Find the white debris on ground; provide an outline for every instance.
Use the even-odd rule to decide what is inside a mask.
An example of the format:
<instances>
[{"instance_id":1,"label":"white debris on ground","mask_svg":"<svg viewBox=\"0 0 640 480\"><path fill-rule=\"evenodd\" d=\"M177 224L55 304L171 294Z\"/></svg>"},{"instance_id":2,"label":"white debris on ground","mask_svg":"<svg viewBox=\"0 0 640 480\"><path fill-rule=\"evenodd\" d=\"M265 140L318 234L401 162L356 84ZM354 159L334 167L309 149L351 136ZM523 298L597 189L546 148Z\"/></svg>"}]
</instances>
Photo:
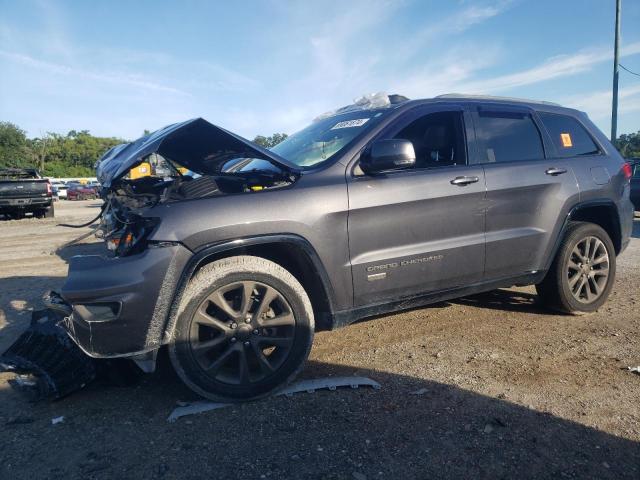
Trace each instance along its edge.
<instances>
[{"instance_id":1,"label":"white debris on ground","mask_svg":"<svg viewBox=\"0 0 640 480\"><path fill-rule=\"evenodd\" d=\"M64 416L58 416L60 417L55 417L51 419L51 424L54 425L65 422L64 421Z\"/></svg>"},{"instance_id":2,"label":"white debris on ground","mask_svg":"<svg viewBox=\"0 0 640 480\"><path fill-rule=\"evenodd\" d=\"M627 370L633 373L640 374L640 366L635 366L637 367L627 367Z\"/></svg>"},{"instance_id":3,"label":"white debris on ground","mask_svg":"<svg viewBox=\"0 0 640 480\"><path fill-rule=\"evenodd\" d=\"M409 393L411 393L413 395L423 395L427 393L428 391L428 389L426 388L421 388L417 390Z\"/></svg>"},{"instance_id":4,"label":"white debris on ground","mask_svg":"<svg viewBox=\"0 0 640 480\"><path fill-rule=\"evenodd\" d=\"M381 385L370 378L364 377L329 377L325 378L303 380L289 386L275 394L275 396L292 396L296 393L306 392L307 393L313 393L317 390L322 389L326 389L334 391L339 387L350 387L354 389L364 386L369 386L375 389L380 389ZM169 422L174 422L178 419L184 416L201 413L222 408L233 405L229 403L221 403L205 401L198 401L190 403L179 401L177 406L166 420Z\"/></svg>"}]
</instances>

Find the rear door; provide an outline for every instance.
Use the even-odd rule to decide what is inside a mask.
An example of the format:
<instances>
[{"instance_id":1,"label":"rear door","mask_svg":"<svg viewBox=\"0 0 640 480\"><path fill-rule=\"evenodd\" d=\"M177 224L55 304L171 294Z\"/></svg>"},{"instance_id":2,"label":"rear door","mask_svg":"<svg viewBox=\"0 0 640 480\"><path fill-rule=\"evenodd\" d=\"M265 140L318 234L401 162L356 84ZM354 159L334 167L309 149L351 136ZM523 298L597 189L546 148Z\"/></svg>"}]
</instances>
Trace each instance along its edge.
<instances>
[{"instance_id":1,"label":"rear door","mask_svg":"<svg viewBox=\"0 0 640 480\"><path fill-rule=\"evenodd\" d=\"M485 280L493 280L517 276L545 268L545 260L562 227L571 205L576 202L579 194L576 178L567 159L561 158L547 158L544 152L552 150L549 138L533 111L526 107L485 104L472 109L476 135L475 164L484 167L487 191Z\"/></svg>"},{"instance_id":2,"label":"rear door","mask_svg":"<svg viewBox=\"0 0 640 480\"><path fill-rule=\"evenodd\" d=\"M483 168L467 164L466 136L473 133L468 117L460 107L437 107L431 106L408 112L377 138L400 138L412 141L416 154L416 168L369 177L356 170L347 174L349 201L348 231L354 290L354 301L356 305L372 304L455 287L481 281L484 267L484 218L483 203L485 192Z\"/></svg>"}]
</instances>

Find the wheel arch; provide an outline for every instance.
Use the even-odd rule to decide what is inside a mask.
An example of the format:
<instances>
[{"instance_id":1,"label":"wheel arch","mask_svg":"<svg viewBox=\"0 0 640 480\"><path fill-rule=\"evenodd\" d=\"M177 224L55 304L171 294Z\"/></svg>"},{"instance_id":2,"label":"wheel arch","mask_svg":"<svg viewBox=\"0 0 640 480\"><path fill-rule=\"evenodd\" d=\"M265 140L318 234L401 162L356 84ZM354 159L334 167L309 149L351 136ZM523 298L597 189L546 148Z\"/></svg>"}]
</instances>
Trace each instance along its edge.
<instances>
[{"instance_id":1,"label":"wheel arch","mask_svg":"<svg viewBox=\"0 0 640 480\"><path fill-rule=\"evenodd\" d=\"M618 209L616 205L612 200L605 199L581 202L573 206L566 217L555 243L552 253L547 260L545 270L549 269L557 253L563 238L566 234L568 226L571 221L580 221L592 223L598 225L604 229L610 237L612 241L616 255L619 254L622 248L622 237Z\"/></svg>"},{"instance_id":2,"label":"wheel arch","mask_svg":"<svg viewBox=\"0 0 640 480\"><path fill-rule=\"evenodd\" d=\"M618 209L614 202L610 200L597 200L577 204L571 211L569 215L569 221L581 221L591 223L598 225L606 231L613 243L616 255L619 254L622 248L622 237Z\"/></svg>"},{"instance_id":3,"label":"wheel arch","mask_svg":"<svg viewBox=\"0 0 640 480\"><path fill-rule=\"evenodd\" d=\"M177 320L178 310L186 287L193 276L204 266L220 259L240 255L249 255L264 258L278 264L290 272L301 284L309 296L313 308L317 330L326 330L331 329L334 309L333 304L333 290L329 277L319 256L311 244L301 236L293 234L277 234L243 238L231 240L205 246L199 249L191 258L180 275L164 328L165 342L171 337Z\"/></svg>"}]
</instances>

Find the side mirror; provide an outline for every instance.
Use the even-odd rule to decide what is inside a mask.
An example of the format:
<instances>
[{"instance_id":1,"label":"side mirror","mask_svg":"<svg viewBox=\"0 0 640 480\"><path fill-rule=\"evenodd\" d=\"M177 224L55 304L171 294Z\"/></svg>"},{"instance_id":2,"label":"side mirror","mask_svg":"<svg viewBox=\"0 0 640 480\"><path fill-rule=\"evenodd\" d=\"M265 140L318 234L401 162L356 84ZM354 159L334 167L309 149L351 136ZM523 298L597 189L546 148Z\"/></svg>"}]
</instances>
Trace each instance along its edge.
<instances>
[{"instance_id":1,"label":"side mirror","mask_svg":"<svg viewBox=\"0 0 640 480\"><path fill-rule=\"evenodd\" d=\"M369 148L362 154L359 165L363 172L368 175L374 175L385 171L406 169L414 166L416 161L416 157L413 145L411 141L403 139L386 139L373 142Z\"/></svg>"}]
</instances>

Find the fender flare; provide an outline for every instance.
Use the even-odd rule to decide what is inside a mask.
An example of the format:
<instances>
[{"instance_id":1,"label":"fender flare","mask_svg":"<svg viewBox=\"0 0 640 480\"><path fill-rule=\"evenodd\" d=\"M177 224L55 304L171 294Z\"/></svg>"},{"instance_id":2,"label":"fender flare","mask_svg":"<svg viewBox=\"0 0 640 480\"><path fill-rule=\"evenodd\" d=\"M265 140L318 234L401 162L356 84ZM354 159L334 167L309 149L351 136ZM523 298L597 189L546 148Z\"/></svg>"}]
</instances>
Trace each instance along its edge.
<instances>
[{"instance_id":1,"label":"fender flare","mask_svg":"<svg viewBox=\"0 0 640 480\"><path fill-rule=\"evenodd\" d=\"M567 229L570 222L577 212L583 209L594 207L603 207L612 208L616 214L616 218L619 218L619 214L617 206L612 200L606 199L598 199L594 200L590 200L577 203L572 207L566 216L557 237L551 254L546 261L544 272L548 271L552 263L556 256L563 238L564 238ZM613 224L618 226L619 229L619 220Z\"/></svg>"},{"instance_id":2,"label":"fender flare","mask_svg":"<svg viewBox=\"0 0 640 480\"><path fill-rule=\"evenodd\" d=\"M202 263L212 256L239 248L271 243L288 244L294 245L299 248L307 255L319 277L327 297L330 311L325 313L332 317L334 310L334 295L333 288L325 267L315 249L308 240L298 235L287 233L244 237L205 245L199 248L189 260L181 272L164 326L162 344L166 344L172 335L177 319L178 310L185 290L194 273Z\"/></svg>"}]
</instances>

